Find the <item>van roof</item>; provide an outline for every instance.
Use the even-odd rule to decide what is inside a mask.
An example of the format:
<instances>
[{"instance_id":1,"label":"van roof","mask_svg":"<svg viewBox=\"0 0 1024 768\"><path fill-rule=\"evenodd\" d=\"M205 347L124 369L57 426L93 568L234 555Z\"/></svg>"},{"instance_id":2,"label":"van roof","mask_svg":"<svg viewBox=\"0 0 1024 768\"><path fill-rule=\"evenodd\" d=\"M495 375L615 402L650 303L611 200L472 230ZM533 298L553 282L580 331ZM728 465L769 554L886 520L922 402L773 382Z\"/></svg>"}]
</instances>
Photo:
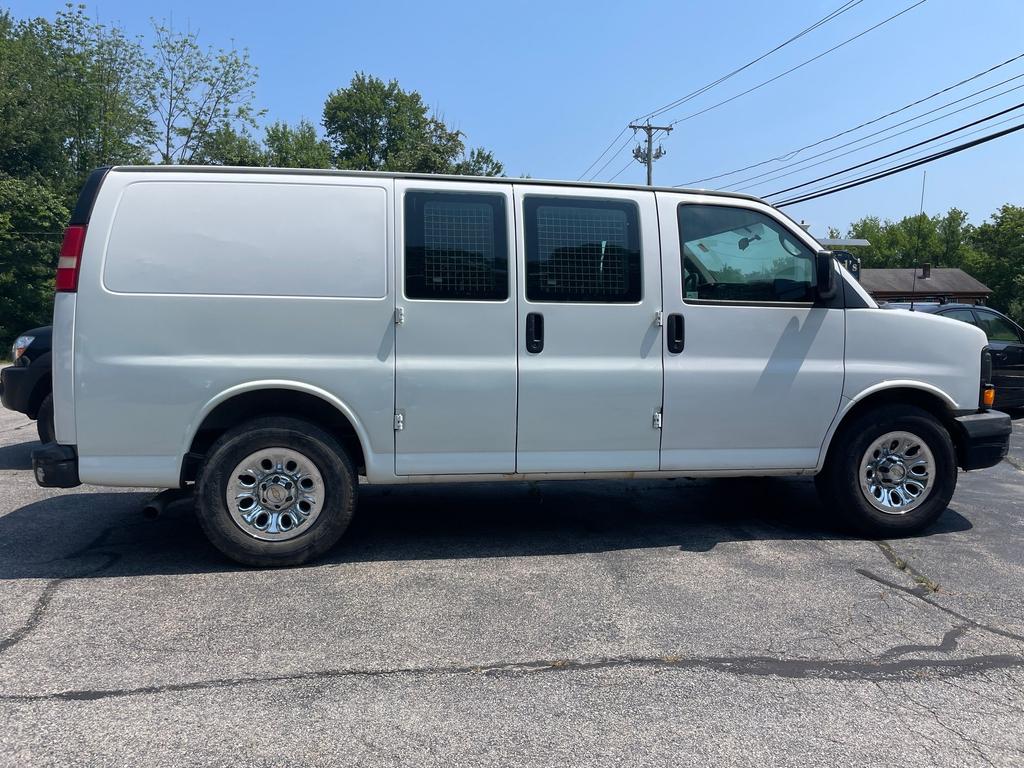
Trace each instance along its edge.
<instances>
[{"instance_id":1,"label":"van roof","mask_svg":"<svg viewBox=\"0 0 1024 768\"><path fill-rule=\"evenodd\" d=\"M747 200L770 204L755 196L742 193L703 189L594 182L551 180L520 178L413 173L322 169L304 169L253 167L184 165L126 165L111 167L110 171L159 173L164 172L214 173L265 174L329 176L442 180L546 186L559 186L640 191L655 191L696 194Z\"/></svg>"}]
</instances>

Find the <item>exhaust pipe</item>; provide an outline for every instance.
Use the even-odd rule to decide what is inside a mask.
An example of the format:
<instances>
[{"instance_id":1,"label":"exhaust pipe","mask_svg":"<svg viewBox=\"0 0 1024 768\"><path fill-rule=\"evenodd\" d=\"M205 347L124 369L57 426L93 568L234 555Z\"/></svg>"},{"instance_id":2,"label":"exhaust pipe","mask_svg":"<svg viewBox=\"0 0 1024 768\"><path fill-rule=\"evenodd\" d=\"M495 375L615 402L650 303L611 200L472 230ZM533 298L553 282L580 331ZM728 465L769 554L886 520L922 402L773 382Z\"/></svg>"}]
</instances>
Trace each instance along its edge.
<instances>
[{"instance_id":1,"label":"exhaust pipe","mask_svg":"<svg viewBox=\"0 0 1024 768\"><path fill-rule=\"evenodd\" d=\"M167 489L158 493L154 496L143 506L142 511L144 518L151 520L155 520L162 515L165 509L172 504L181 500L192 497L193 493L193 488L184 488L180 489Z\"/></svg>"}]
</instances>

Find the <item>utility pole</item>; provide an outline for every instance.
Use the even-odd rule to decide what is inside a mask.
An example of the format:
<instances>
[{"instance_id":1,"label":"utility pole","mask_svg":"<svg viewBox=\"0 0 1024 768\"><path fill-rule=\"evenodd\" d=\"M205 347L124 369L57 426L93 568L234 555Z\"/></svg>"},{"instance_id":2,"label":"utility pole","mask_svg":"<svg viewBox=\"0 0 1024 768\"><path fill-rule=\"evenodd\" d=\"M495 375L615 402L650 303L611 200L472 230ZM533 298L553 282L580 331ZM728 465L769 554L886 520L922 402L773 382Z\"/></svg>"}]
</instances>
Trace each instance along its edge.
<instances>
[{"instance_id":1,"label":"utility pole","mask_svg":"<svg viewBox=\"0 0 1024 768\"><path fill-rule=\"evenodd\" d=\"M653 147L653 136L655 132L660 130L668 133L672 131L672 126L652 126L649 119L643 124L635 124L631 123L628 127L634 130L643 130L646 135L646 150L639 145L634 149L633 156L637 161L646 165L648 186L653 186L653 162L663 157L666 153L660 144L656 150Z\"/></svg>"}]
</instances>

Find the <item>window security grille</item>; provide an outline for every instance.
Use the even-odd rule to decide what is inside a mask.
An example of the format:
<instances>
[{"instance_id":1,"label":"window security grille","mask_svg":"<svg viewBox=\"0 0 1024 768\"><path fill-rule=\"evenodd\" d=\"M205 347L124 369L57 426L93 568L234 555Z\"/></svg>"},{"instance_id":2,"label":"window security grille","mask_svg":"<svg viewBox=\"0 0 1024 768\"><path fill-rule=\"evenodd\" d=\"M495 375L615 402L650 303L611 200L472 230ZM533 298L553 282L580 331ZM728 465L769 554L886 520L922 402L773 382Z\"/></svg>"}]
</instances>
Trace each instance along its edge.
<instances>
[{"instance_id":1,"label":"window security grille","mask_svg":"<svg viewBox=\"0 0 1024 768\"><path fill-rule=\"evenodd\" d=\"M629 257L628 222L625 211L541 205L537 210L537 224L539 259L537 266L537 289L542 292L549 291L568 296L611 295L627 293L629 286L629 271L627 261Z\"/></svg>"},{"instance_id":2,"label":"window security grille","mask_svg":"<svg viewBox=\"0 0 1024 768\"><path fill-rule=\"evenodd\" d=\"M489 294L495 290L495 270L494 215L493 206L485 204L439 201L428 201L423 206L424 290L447 295L470 295Z\"/></svg>"}]
</instances>

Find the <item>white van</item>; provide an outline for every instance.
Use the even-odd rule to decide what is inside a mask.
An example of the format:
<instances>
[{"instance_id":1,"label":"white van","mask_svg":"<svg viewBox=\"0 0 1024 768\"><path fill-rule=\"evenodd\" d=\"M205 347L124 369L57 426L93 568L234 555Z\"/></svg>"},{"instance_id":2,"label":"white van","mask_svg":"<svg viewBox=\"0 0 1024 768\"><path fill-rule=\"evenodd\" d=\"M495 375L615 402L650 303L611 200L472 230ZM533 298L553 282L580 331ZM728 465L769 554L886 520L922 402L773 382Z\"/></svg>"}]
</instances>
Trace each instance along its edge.
<instances>
[{"instance_id":1,"label":"white van","mask_svg":"<svg viewBox=\"0 0 1024 768\"><path fill-rule=\"evenodd\" d=\"M689 476L816 475L829 508L870 535L919 531L947 508L958 470L992 466L1006 454L1011 422L994 410L985 335L975 327L925 314L882 311L817 242L778 210L752 197L720 193L542 181L347 172L154 166L100 169L87 180L65 238L57 274L53 359L56 440L33 454L37 482L50 488L90 484L178 488L195 483L199 521L215 545L236 561L258 565L296 565L334 546L351 519L358 484L589 478L663 478Z\"/></svg>"}]
</instances>

